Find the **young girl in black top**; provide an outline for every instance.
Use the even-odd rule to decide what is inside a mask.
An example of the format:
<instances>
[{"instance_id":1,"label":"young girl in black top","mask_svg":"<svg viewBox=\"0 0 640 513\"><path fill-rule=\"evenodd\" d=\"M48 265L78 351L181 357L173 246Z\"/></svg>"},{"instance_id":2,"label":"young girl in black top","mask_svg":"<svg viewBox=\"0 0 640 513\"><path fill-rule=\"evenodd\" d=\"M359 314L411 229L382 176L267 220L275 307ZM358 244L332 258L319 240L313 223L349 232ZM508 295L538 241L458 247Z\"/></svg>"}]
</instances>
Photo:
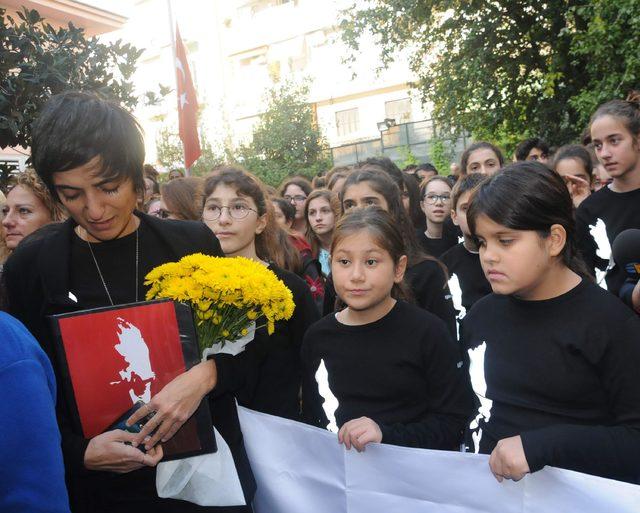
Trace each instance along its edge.
<instances>
[{"instance_id":1,"label":"young girl in black top","mask_svg":"<svg viewBox=\"0 0 640 513\"><path fill-rule=\"evenodd\" d=\"M467 214L470 230L478 240L481 262L494 293L478 301L464 319L462 339L470 360L470 377L478 402L477 414L470 423L469 442L474 451L491 455L489 467L499 481L505 478L517 480L548 465L631 482L640 480L640 394L637 375L640 367L640 320L618 300L585 277L585 268L576 251L572 202L566 186L560 176L539 163L527 162L511 165L481 185L475 194Z\"/></svg>"},{"instance_id":2,"label":"young girl in black top","mask_svg":"<svg viewBox=\"0 0 640 513\"><path fill-rule=\"evenodd\" d=\"M592 117L590 127L591 140L598 160L603 164L607 172L613 179L612 183L591 195L581 203L576 214L578 226L578 238L582 255L592 272L597 268L596 276L600 284L616 295L627 276L623 268L613 265L611 258L611 245L618 234L627 229L640 227L640 93L631 93L628 100L613 100L600 106Z\"/></svg>"},{"instance_id":3,"label":"young girl in black top","mask_svg":"<svg viewBox=\"0 0 640 513\"><path fill-rule=\"evenodd\" d=\"M235 356L220 354L214 356L218 372L218 390L227 390L235 394L240 404L262 412L298 420L300 416L299 397L301 382L300 358L299 354L303 336L308 326L317 319L318 315L309 291L302 279L274 264L283 258L275 236L276 226L272 205L265 193L264 187L256 177L239 168L225 167L217 171L206 180L204 190L205 198L202 216L204 221L217 237L226 256L241 256L259 261L270 268L292 292L295 305L294 313L291 319L277 323L273 334L268 335L265 327L257 329L254 340L245 347L245 352Z\"/></svg>"},{"instance_id":4,"label":"young girl in black top","mask_svg":"<svg viewBox=\"0 0 640 513\"><path fill-rule=\"evenodd\" d=\"M450 248L457 244L457 238L455 230L444 230L446 222L450 217L452 187L446 177L438 175L428 179L420 186L420 204L426 223L426 230L416 231L419 242L426 253L438 258Z\"/></svg>"},{"instance_id":5,"label":"young girl in black top","mask_svg":"<svg viewBox=\"0 0 640 513\"><path fill-rule=\"evenodd\" d=\"M342 195L342 205L345 213L356 207L376 206L390 213L402 235L407 253L407 270L405 278L410 287L413 298L418 305L441 318L450 330L451 334L455 336L455 312L447 284L447 274L443 265L434 258L424 254L417 241L410 221L401 203L400 192L397 186L386 172L368 166L351 173L345 183Z\"/></svg>"},{"instance_id":6,"label":"young girl in black top","mask_svg":"<svg viewBox=\"0 0 640 513\"><path fill-rule=\"evenodd\" d=\"M458 348L442 321L428 312L397 299L407 263L402 235L395 226L396 221L380 209L357 209L341 219L335 231L331 252L331 263L336 292L347 307L339 312L325 317L310 328L305 336L302 351L305 379L303 389L303 402L306 421L318 425L334 424L340 428L337 439L349 449L353 446L359 451L372 442L436 449L455 449L458 445L466 416L470 405ZM320 396L314 376L328 375L328 388L325 380L318 379L324 400Z\"/></svg>"}]
</instances>

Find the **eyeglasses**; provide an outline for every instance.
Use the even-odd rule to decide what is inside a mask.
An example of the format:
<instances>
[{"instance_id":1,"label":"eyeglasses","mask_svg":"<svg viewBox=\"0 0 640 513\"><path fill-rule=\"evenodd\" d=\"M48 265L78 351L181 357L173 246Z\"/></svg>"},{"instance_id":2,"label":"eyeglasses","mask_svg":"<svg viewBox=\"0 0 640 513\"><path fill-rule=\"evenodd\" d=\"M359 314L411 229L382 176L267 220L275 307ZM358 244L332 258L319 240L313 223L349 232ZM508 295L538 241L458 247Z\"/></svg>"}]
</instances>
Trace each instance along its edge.
<instances>
[{"instance_id":1,"label":"eyeglasses","mask_svg":"<svg viewBox=\"0 0 640 513\"><path fill-rule=\"evenodd\" d=\"M217 220L222 215L222 210L226 208L233 219L240 220L246 218L250 212L257 212L256 210L241 204L235 204L237 205L225 206L209 205L205 206L202 216L204 220Z\"/></svg>"},{"instance_id":2,"label":"eyeglasses","mask_svg":"<svg viewBox=\"0 0 640 513\"><path fill-rule=\"evenodd\" d=\"M148 212L149 215L159 218L164 219L168 219L173 213L167 210L163 209L159 209L157 210Z\"/></svg>"},{"instance_id":3,"label":"eyeglasses","mask_svg":"<svg viewBox=\"0 0 640 513\"><path fill-rule=\"evenodd\" d=\"M450 195L445 194L441 195L440 195L429 194L424 197L424 201L428 204L434 204L438 202L439 201L443 203L448 203L451 199Z\"/></svg>"},{"instance_id":4,"label":"eyeglasses","mask_svg":"<svg viewBox=\"0 0 640 513\"><path fill-rule=\"evenodd\" d=\"M282 197L286 200L286 201L300 203L304 202L306 200L306 196L301 195L297 195L293 196L286 195Z\"/></svg>"}]
</instances>

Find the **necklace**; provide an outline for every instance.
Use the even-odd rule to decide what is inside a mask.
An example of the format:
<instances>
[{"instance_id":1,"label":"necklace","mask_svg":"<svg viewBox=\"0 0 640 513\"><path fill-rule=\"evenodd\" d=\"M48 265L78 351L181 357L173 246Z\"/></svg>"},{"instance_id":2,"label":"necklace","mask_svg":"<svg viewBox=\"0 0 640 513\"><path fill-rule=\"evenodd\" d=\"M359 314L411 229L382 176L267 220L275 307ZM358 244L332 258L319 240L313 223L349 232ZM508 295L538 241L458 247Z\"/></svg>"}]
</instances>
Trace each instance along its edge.
<instances>
[{"instance_id":1,"label":"necklace","mask_svg":"<svg viewBox=\"0 0 640 513\"><path fill-rule=\"evenodd\" d=\"M136 238L135 265L135 302L138 303L138 282L139 260L139 228L135 230ZM87 239L87 243L92 257L102 283L108 298L111 306L115 306L113 301L94 253L91 244Z\"/></svg>"}]
</instances>

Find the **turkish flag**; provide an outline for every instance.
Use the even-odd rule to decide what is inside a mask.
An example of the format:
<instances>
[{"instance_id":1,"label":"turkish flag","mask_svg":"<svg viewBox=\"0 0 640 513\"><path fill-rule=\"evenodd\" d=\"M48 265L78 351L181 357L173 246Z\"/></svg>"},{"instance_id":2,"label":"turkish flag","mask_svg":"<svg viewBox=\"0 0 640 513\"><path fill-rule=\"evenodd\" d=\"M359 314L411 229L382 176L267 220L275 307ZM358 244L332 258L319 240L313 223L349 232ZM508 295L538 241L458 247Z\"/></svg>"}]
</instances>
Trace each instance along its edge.
<instances>
[{"instance_id":1,"label":"turkish flag","mask_svg":"<svg viewBox=\"0 0 640 513\"><path fill-rule=\"evenodd\" d=\"M184 46L181 39L178 27L176 26L176 57L175 64L176 68L179 124L179 135L183 144L185 159L185 168L190 168L193 164L201 155L201 151L197 128L197 115L198 107L195 88L194 88Z\"/></svg>"}]
</instances>

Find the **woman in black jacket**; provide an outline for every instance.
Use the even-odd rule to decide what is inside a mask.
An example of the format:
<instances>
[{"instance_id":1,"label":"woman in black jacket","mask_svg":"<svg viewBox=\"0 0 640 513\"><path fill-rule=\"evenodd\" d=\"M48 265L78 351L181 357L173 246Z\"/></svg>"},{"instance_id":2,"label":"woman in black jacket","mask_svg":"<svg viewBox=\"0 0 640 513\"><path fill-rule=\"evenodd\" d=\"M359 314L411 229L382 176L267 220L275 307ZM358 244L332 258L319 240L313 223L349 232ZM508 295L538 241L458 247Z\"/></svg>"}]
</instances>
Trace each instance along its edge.
<instances>
[{"instance_id":1,"label":"woman in black jacket","mask_svg":"<svg viewBox=\"0 0 640 513\"><path fill-rule=\"evenodd\" d=\"M155 266L197 252L213 255L222 255L218 241L203 224L196 222L162 221L135 211L138 194L144 190L143 172L144 144L135 118L118 106L83 93L65 93L54 97L48 102L33 127L32 160L36 171L54 195L67 209L71 217L66 223L46 227L25 240L5 265L5 279L10 311L29 328L53 361L59 378L60 374L53 351L52 336L46 316L85 309L144 300L144 277ZM251 507L205 508L181 501L158 498L155 488L155 466L162 457L161 446L151 447L157 441L169 439L193 413L202 399L208 397L214 424L229 446L234 458L247 503L251 503L255 486L243 445L233 395L220 390L208 395L216 386L218 379L215 361L209 360L195 366L169 383L145 408L156 412L153 421L158 427L145 453L123 442L137 442L134 435L111 431L86 441L76 427L64 400L58 400L58 413L72 510L97 512L251 511ZM93 342L89 333L87 343Z\"/></svg>"}]
</instances>

